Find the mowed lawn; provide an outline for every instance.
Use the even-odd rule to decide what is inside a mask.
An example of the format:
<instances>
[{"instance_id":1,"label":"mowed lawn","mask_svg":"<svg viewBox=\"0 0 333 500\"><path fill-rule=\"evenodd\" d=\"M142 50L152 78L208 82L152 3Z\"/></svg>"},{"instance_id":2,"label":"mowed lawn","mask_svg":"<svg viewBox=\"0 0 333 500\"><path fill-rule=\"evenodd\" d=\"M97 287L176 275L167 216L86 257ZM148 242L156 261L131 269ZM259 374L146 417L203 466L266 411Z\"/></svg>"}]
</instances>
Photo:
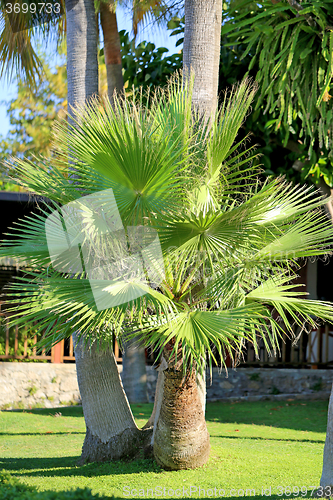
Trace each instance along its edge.
<instances>
[{"instance_id":1,"label":"mowed lawn","mask_svg":"<svg viewBox=\"0 0 333 500\"><path fill-rule=\"evenodd\" d=\"M0 470L5 469L27 484L34 485L40 490L64 490L88 487L95 493L126 498L207 498L224 496L238 498L250 495L254 498L292 498L297 495L309 497L309 487L319 486L326 427L328 401L288 401L275 402L208 403L207 408L207 424L211 439L211 455L208 463L200 469L185 471L164 471L151 459L141 459L130 462L119 461L111 463L91 464L80 467L76 465L85 435L85 425L81 407L11 411L0 411ZM132 405L137 424L142 427L150 415L153 405ZM62 416L55 416L60 411Z\"/></svg>"}]
</instances>

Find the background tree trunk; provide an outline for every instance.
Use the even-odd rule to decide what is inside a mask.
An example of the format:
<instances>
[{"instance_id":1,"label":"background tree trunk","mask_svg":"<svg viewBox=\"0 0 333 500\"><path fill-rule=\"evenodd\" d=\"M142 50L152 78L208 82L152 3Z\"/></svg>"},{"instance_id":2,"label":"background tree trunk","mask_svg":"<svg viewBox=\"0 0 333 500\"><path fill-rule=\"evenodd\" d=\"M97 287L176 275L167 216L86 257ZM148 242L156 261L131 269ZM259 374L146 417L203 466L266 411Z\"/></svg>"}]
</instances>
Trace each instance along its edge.
<instances>
[{"instance_id":1,"label":"background tree trunk","mask_svg":"<svg viewBox=\"0 0 333 500\"><path fill-rule=\"evenodd\" d=\"M320 482L320 486L326 488L328 485L333 493L333 383L330 396L328 410L326 435L323 458L323 465L322 474ZM321 193L325 196L332 196L333 190L327 185L323 179L320 179L319 186ZM326 211L328 215L331 219L333 224L333 210L332 201L330 200L325 206ZM318 495L321 498L321 494L319 490Z\"/></svg>"},{"instance_id":2,"label":"background tree trunk","mask_svg":"<svg viewBox=\"0 0 333 500\"><path fill-rule=\"evenodd\" d=\"M145 403L149 402L147 386L146 361L145 352L145 348L140 345L134 340L124 342L124 349L122 361L123 366L122 379L123 385L128 399L130 403Z\"/></svg>"},{"instance_id":3,"label":"background tree trunk","mask_svg":"<svg viewBox=\"0 0 333 500\"><path fill-rule=\"evenodd\" d=\"M101 20L104 42L104 52L107 75L107 80L108 96L111 103L113 103L115 93L119 95L123 93L124 82L123 81L121 55L121 46L117 23L116 14L115 2L111 0L108 2L101 2L100 6ZM146 367L145 349L141 347L136 346L134 342L126 342L124 346L122 379L126 394L130 403L140 403L149 401L148 397Z\"/></svg>"},{"instance_id":4,"label":"background tree trunk","mask_svg":"<svg viewBox=\"0 0 333 500\"><path fill-rule=\"evenodd\" d=\"M194 72L194 87L192 104L202 116L210 117L216 110L218 99L218 80L220 56L221 31L222 15L222 0L185 0L185 28L184 37L183 56L184 72Z\"/></svg>"},{"instance_id":5,"label":"background tree trunk","mask_svg":"<svg viewBox=\"0 0 333 500\"><path fill-rule=\"evenodd\" d=\"M94 5L93 0L66 0L67 36L67 64L68 96L69 112L72 113L72 108L78 105L82 105L90 97L98 94L98 71L97 48L97 36Z\"/></svg>"},{"instance_id":6,"label":"background tree trunk","mask_svg":"<svg viewBox=\"0 0 333 500\"><path fill-rule=\"evenodd\" d=\"M141 431L137 428L121 383L113 352L91 349L78 342L74 335L74 339L77 375L87 430L82 452L81 462L107 460L135 454L146 438L149 443L152 430ZM66 0L67 24L67 65L68 87L68 106L70 114L75 115L75 107L83 104L91 97L98 94L98 81L97 38L96 20L93 0Z\"/></svg>"},{"instance_id":7,"label":"background tree trunk","mask_svg":"<svg viewBox=\"0 0 333 500\"><path fill-rule=\"evenodd\" d=\"M124 84L122 72L121 53L121 46L117 23L115 5L112 0L109 3L101 2L100 8L101 18L101 23L103 32L104 44L104 52L107 75L108 96L111 102L113 102L113 97L115 92L118 94L122 93Z\"/></svg>"}]
</instances>

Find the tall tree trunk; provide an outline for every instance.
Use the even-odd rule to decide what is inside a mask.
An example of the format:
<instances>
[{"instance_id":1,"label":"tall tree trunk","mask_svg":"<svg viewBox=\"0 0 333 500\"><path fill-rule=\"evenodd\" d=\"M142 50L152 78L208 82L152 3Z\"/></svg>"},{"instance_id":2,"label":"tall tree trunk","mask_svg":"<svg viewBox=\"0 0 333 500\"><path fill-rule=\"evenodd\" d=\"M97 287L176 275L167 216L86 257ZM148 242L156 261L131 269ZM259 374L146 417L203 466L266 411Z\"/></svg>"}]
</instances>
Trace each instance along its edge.
<instances>
[{"instance_id":1,"label":"tall tree trunk","mask_svg":"<svg viewBox=\"0 0 333 500\"><path fill-rule=\"evenodd\" d=\"M68 96L69 112L72 113L75 106L84 104L91 96L98 94L98 72L97 49L97 38L95 12L93 0L66 0L67 38L67 64Z\"/></svg>"},{"instance_id":2,"label":"tall tree trunk","mask_svg":"<svg viewBox=\"0 0 333 500\"><path fill-rule=\"evenodd\" d=\"M164 386L163 397L155 432L153 447L155 459L159 465L166 469L173 470L186 469L199 467L205 464L209 457L210 446L209 441L209 436L206 425L204 413L197 386L195 369L187 373L184 379L182 366L177 368L169 361L168 367L164 372Z\"/></svg>"},{"instance_id":3,"label":"tall tree trunk","mask_svg":"<svg viewBox=\"0 0 333 500\"><path fill-rule=\"evenodd\" d=\"M107 75L108 96L112 104L113 101L114 93L120 94L123 90L124 85L122 72L121 51L121 46L116 17L115 4L113 0L111 0L107 3L102 1L100 6L101 20L104 42L104 52Z\"/></svg>"},{"instance_id":4,"label":"tall tree trunk","mask_svg":"<svg viewBox=\"0 0 333 500\"><path fill-rule=\"evenodd\" d=\"M83 409L87 430L82 452L81 462L107 460L135 454L139 445L144 444L145 438L149 442L152 430L141 431L137 428L122 386L114 356L111 351L96 351L95 348L90 349L78 342L74 334L76 364L79 387L82 399ZM98 93L97 31L93 0L66 0L67 28L67 59L68 97L69 111L74 117L76 107L85 103L89 98Z\"/></svg>"},{"instance_id":5,"label":"tall tree trunk","mask_svg":"<svg viewBox=\"0 0 333 500\"><path fill-rule=\"evenodd\" d=\"M322 474L320 482L320 486L324 488L328 487L326 491L330 494L321 493L321 489L318 490L317 497L332 496L333 490L333 383L332 385L331 393L329 401L327 421L326 437L325 442L323 458L323 465ZM320 179L319 188L321 192L324 196L333 196L333 190L327 185L323 179ZM327 214L331 218L333 224L333 209L332 202L330 199L325 206Z\"/></svg>"},{"instance_id":6,"label":"tall tree trunk","mask_svg":"<svg viewBox=\"0 0 333 500\"><path fill-rule=\"evenodd\" d=\"M169 352L166 348L165 357L169 367L163 371L163 396L160 410L154 432L154 455L158 463L166 469L180 469L193 468L203 465L208 460L210 447L208 433L205 421L205 378L196 373L194 369L186 374L185 382L183 378L183 368L174 366L173 361L169 359ZM183 57L185 74L189 79L194 73L194 82L192 104L196 112L206 121L215 115L218 101L218 81L220 53L222 11L222 0L185 0L185 24Z\"/></svg>"},{"instance_id":7,"label":"tall tree trunk","mask_svg":"<svg viewBox=\"0 0 333 500\"><path fill-rule=\"evenodd\" d=\"M149 429L141 431L136 425L122 385L113 351L98 349L94 344L91 348L85 347L82 339L78 342L75 338L75 354L78 380L86 426L86 433L80 463L113 460L136 455L139 449L150 442L152 431Z\"/></svg>"},{"instance_id":8,"label":"tall tree trunk","mask_svg":"<svg viewBox=\"0 0 333 500\"><path fill-rule=\"evenodd\" d=\"M222 11L222 0L185 0L185 26L183 51L184 71L188 73L194 72L193 106L198 110L201 116L205 116L207 119L214 114L217 106L218 98L217 94L218 90L218 81L220 54Z\"/></svg>"},{"instance_id":9,"label":"tall tree trunk","mask_svg":"<svg viewBox=\"0 0 333 500\"><path fill-rule=\"evenodd\" d=\"M108 96L111 103L113 103L115 94L121 95L124 85L122 72L121 51L121 46L117 23L115 2L111 0L108 2L101 2L100 6L101 20L104 42L104 52L107 75L107 80ZM147 380L146 371L145 349L141 347L136 346L134 342L126 342L123 358L123 367L122 378L125 390L130 403L137 403L148 402Z\"/></svg>"}]
</instances>

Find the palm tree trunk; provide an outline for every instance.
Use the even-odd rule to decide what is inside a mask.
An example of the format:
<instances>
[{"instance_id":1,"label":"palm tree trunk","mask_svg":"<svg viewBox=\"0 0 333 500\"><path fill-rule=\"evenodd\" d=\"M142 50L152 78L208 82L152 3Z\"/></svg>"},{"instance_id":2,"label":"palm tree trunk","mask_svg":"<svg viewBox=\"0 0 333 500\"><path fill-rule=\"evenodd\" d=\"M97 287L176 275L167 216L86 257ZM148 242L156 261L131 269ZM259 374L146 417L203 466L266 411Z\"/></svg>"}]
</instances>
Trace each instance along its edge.
<instances>
[{"instance_id":1,"label":"palm tree trunk","mask_svg":"<svg viewBox=\"0 0 333 500\"><path fill-rule=\"evenodd\" d=\"M194 72L193 106L199 111L200 115L209 118L216 110L218 98L217 94L218 88L218 79L220 55L221 30L222 14L222 0L185 0L185 25L183 55L184 67L184 72Z\"/></svg>"},{"instance_id":2,"label":"palm tree trunk","mask_svg":"<svg viewBox=\"0 0 333 500\"><path fill-rule=\"evenodd\" d=\"M187 374L184 381L182 367L176 371L169 363L168 369L164 370L164 387L163 398L159 417L156 428L153 447L155 459L159 465L168 470L174 470L194 468L204 465L208 461L210 451L209 436L207 429L202 405L198 391L195 368Z\"/></svg>"},{"instance_id":3,"label":"palm tree trunk","mask_svg":"<svg viewBox=\"0 0 333 500\"><path fill-rule=\"evenodd\" d=\"M126 396L122 385L113 351L99 349L94 344L91 348L85 347L82 338L78 343L75 337L75 354L78 380L86 426L86 433L80 463L105 461L127 457L136 455L141 447L149 443L152 433L151 429L141 431L136 425Z\"/></svg>"},{"instance_id":4,"label":"palm tree trunk","mask_svg":"<svg viewBox=\"0 0 333 500\"><path fill-rule=\"evenodd\" d=\"M326 437L325 442L323 458L323 465L322 474L320 482L320 486L324 488L329 487L326 491L329 491L329 488L333 493L333 385L332 383L331 393L329 401L327 421ZM323 179L320 179L319 188L323 196L332 196L332 189L325 183ZM326 211L328 215L331 219L333 224L333 209L332 202L330 199L325 206ZM317 496L322 497L321 491L319 489ZM330 494L325 496L331 496Z\"/></svg>"},{"instance_id":5,"label":"palm tree trunk","mask_svg":"<svg viewBox=\"0 0 333 500\"><path fill-rule=\"evenodd\" d=\"M98 94L98 72L97 49L97 37L94 6L93 0L66 0L67 38L67 64L68 96L69 112L72 113L75 106L85 103L92 96Z\"/></svg>"},{"instance_id":6,"label":"palm tree trunk","mask_svg":"<svg viewBox=\"0 0 333 500\"><path fill-rule=\"evenodd\" d=\"M123 81L121 57L121 47L119 34L117 24L116 14L114 2L111 0L109 3L101 2L100 8L101 16L101 22L104 40L104 52L107 75L108 96L112 104L115 93L120 94L123 90L124 83Z\"/></svg>"},{"instance_id":7,"label":"palm tree trunk","mask_svg":"<svg viewBox=\"0 0 333 500\"><path fill-rule=\"evenodd\" d=\"M209 437L205 421L205 378L196 373L195 368L188 372L184 381L182 366L177 368L169 358L169 352L166 348L165 356L168 361L168 367L164 372L164 388L161 409L154 433L154 455L158 464L167 469L183 469L199 467L208 461L210 448ZM190 77L194 72L194 82L192 102L193 107L203 119L209 119L216 111L218 99L217 95L220 54L220 47L222 12L222 0L185 0L185 26L183 55L184 61L184 71Z\"/></svg>"},{"instance_id":8,"label":"palm tree trunk","mask_svg":"<svg viewBox=\"0 0 333 500\"><path fill-rule=\"evenodd\" d=\"M138 446L144 444L145 439L149 442L152 430L141 431L137 428L122 386L114 356L112 351L104 351L93 348L89 349L73 335L74 339L77 374L86 425L86 435L82 451L81 464L90 461L104 461L131 455L137 452ZM89 98L98 93L97 31L94 4L94 0L66 0L67 28L67 65L68 87L68 104L69 112L74 116L76 106L83 105Z\"/></svg>"},{"instance_id":9,"label":"palm tree trunk","mask_svg":"<svg viewBox=\"0 0 333 500\"><path fill-rule=\"evenodd\" d=\"M164 468L170 470L186 469L199 467L205 464L209 458L210 446L203 407L197 384L197 375L195 367L187 371L185 377L184 376L181 346L179 350L176 363L174 354L170 357L173 346L171 340L164 349L163 380L163 397L160 405L158 419L154 431L153 449L155 458L158 464Z\"/></svg>"}]
</instances>

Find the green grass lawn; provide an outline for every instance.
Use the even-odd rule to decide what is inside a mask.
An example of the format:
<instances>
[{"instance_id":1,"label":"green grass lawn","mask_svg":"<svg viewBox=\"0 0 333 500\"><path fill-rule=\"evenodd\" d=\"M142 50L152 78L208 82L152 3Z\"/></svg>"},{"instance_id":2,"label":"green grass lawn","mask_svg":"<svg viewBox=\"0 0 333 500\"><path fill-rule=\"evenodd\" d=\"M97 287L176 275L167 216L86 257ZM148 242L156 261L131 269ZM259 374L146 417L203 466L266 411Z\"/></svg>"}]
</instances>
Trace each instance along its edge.
<instances>
[{"instance_id":1,"label":"green grass lawn","mask_svg":"<svg viewBox=\"0 0 333 500\"><path fill-rule=\"evenodd\" d=\"M285 493L287 487L296 488L318 486L320 481L328 404L326 401L289 401L279 402L265 401L263 402L211 403L207 405L207 424L211 439L211 453L209 461L204 467L195 470L170 472L163 471L152 459L142 459L131 462L118 462L86 465L81 467L76 466L85 434L85 426L81 407L0 412L0 468L18 477L20 481L36 486L40 490L63 490L88 487L95 493L126 498L190 498L208 498L217 496L225 496L237 498L250 495L254 498L262 498L262 487L266 492L266 499L271 491L271 498L292 498L297 495ZM144 425L152 409L152 405L132 405L135 417L139 426ZM55 417L56 412L61 412L62 416Z\"/></svg>"}]
</instances>

